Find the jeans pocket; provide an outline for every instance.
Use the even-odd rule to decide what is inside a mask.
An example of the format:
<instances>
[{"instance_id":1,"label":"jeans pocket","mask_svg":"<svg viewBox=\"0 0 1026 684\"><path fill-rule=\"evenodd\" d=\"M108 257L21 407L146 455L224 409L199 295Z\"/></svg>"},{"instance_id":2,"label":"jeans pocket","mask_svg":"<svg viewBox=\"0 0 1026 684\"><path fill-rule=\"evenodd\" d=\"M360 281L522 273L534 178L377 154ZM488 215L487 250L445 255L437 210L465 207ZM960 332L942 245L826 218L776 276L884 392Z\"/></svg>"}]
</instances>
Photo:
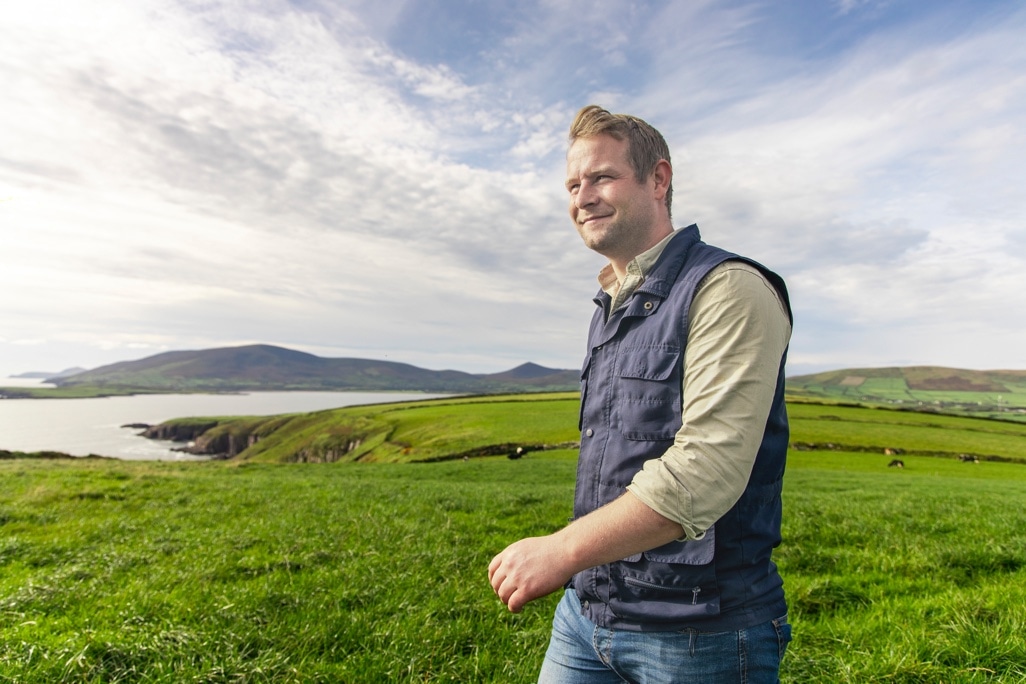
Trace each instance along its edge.
<instances>
[{"instance_id":1,"label":"jeans pocket","mask_svg":"<svg viewBox=\"0 0 1026 684\"><path fill-rule=\"evenodd\" d=\"M787 613L785 615L772 621L775 630L777 635L779 659L782 659L790 642L792 641L792 627L788 620Z\"/></svg>"}]
</instances>

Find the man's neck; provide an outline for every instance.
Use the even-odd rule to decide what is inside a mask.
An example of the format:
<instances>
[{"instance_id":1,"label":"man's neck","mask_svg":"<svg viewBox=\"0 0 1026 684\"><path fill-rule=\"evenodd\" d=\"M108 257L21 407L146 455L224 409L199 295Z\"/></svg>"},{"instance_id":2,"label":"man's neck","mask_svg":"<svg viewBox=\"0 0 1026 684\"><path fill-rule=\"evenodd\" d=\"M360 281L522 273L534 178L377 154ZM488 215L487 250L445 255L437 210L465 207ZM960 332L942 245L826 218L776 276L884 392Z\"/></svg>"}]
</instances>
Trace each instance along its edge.
<instances>
[{"instance_id":1,"label":"man's neck","mask_svg":"<svg viewBox=\"0 0 1026 684\"><path fill-rule=\"evenodd\" d=\"M674 232L672 225L668 224L651 234L648 241L644 243L642 248L633 250L632 254L622 257L610 258L609 262L618 280L623 281L627 274L628 265L636 258L654 247L664 240Z\"/></svg>"}]
</instances>

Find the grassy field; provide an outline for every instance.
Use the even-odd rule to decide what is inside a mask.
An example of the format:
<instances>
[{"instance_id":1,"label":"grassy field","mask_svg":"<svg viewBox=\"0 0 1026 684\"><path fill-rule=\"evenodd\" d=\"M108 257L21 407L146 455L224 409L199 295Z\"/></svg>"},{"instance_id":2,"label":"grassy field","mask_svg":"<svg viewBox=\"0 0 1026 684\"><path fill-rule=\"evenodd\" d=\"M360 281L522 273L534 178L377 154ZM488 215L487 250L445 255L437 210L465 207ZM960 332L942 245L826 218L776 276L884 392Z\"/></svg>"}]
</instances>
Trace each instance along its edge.
<instances>
[{"instance_id":1,"label":"grassy field","mask_svg":"<svg viewBox=\"0 0 1026 684\"><path fill-rule=\"evenodd\" d=\"M256 459L198 463L11 459L0 463L0 682L533 682L545 648L555 596L535 603L519 615L509 615L487 587L486 566L493 554L520 536L548 533L564 525L572 505L575 450L551 448L515 461L493 456L428 463L274 463ZM962 451L1009 458L1026 456L1026 425L799 403L791 407L794 441L832 447L791 452L785 486L785 542L775 554L785 578L796 635L782 672L784 682L891 683L1026 682L1026 512L1026 466L1011 462L960 463L954 456ZM429 459L500 443L558 441L577 425L572 398L541 396L526 402L491 399L420 403L386 408L392 426L381 452ZM901 449L904 469L888 468L884 449Z\"/></svg>"}]
</instances>

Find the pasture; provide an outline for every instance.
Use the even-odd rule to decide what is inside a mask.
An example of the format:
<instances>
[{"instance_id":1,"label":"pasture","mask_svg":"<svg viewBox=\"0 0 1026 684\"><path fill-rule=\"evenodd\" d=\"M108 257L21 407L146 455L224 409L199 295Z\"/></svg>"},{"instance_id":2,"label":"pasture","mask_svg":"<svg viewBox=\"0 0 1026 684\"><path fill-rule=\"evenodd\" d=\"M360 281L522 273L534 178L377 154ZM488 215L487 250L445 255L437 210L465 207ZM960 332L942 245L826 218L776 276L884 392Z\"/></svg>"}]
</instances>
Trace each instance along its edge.
<instances>
[{"instance_id":1,"label":"pasture","mask_svg":"<svg viewBox=\"0 0 1026 684\"><path fill-rule=\"evenodd\" d=\"M547 642L554 597L539 601L519 615L509 615L487 587L486 566L493 554L520 536L550 533L565 524L572 505L575 451L556 447L515 461L499 456L417 463L285 463L240 459L223 462L187 463L13 459L0 462L0 682L533 682ZM1026 426L989 421L799 403L791 408L794 441L808 446L791 451L785 485L785 541L775 554L785 579L796 634L781 674L786 682L1026 682L1026 512L1026 465ZM496 443L558 441L576 426L575 400L563 394L528 399L419 402L395 407L385 453L434 459ZM886 449L899 452L905 468L888 468ZM980 463L959 463L957 453L980 453Z\"/></svg>"}]
</instances>

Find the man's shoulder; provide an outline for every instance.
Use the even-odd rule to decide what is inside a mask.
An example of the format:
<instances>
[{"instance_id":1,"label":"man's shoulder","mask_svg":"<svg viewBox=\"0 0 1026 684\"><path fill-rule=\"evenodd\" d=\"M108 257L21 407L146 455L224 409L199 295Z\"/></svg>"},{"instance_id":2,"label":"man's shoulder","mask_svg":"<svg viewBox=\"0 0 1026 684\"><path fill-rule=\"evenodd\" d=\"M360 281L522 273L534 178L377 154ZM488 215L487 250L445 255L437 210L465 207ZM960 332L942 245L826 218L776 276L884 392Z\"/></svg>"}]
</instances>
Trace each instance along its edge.
<instances>
[{"instance_id":1,"label":"man's shoulder","mask_svg":"<svg viewBox=\"0 0 1026 684\"><path fill-rule=\"evenodd\" d=\"M763 308L778 310L786 319L790 320L790 311L786 295L760 267L754 263L739 259L729 259L712 268L700 282L696 290L692 315L698 310L708 307L714 307L723 302L731 302L734 307Z\"/></svg>"},{"instance_id":2,"label":"man's shoulder","mask_svg":"<svg viewBox=\"0 0 1026 684\"><path fill-rule=\"evenodd\" d=\"M710 277L719 275L724 276L729 276L736 272L753 275L765 280L765 276L762 270L751 262L741 257L736 256L732 256L714 266L706 276L706 281ZM743 278L746 276L738 276Z\"/></svg>"},{"instance_id":3,"label":"man's shoulder","mask_svg":"<svg viewBox=\"0 0 1026 684\"><path fill-rule=\"evenodd\" d=\"M750 291L763 289L770 284L765 274L755 265L739 258L731 258L723 261L712 267L701 280L696 288L696 293L712 290L721 291L732 296L738 296Z\"/></svg>"}]
</instances>

